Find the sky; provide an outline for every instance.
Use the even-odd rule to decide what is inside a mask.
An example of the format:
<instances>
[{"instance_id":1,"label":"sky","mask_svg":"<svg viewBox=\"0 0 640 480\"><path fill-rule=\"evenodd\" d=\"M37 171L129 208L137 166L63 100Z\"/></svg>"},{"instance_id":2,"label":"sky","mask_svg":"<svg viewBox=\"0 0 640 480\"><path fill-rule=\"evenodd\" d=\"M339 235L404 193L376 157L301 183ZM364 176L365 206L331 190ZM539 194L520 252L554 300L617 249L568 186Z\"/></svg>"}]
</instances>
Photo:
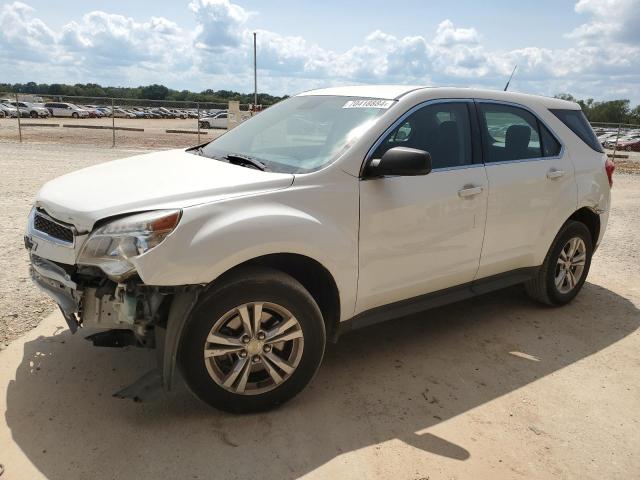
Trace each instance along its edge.
<instances>
[{"instance_id":1,"label":"sky","mask_svg":"<svg viewBox=\"0 0 640 480\"><path fill-rule=\"evenodd\" d=\"M611 99L626 98L640 104L640 0L539 0L535 2L450 0L341 1L245 0L128 1L120 0L28 0L0 2L0 82L75 83L96 83L113 86L134 86L157 83L180 90L228 89L245 92L253 91L252 33L257 31L259 91L279 95L332 85L393 83L503 88L515 64L519 66L510 90L546 95L568 92L579 98Z\"/></svg>"}]
</instances>

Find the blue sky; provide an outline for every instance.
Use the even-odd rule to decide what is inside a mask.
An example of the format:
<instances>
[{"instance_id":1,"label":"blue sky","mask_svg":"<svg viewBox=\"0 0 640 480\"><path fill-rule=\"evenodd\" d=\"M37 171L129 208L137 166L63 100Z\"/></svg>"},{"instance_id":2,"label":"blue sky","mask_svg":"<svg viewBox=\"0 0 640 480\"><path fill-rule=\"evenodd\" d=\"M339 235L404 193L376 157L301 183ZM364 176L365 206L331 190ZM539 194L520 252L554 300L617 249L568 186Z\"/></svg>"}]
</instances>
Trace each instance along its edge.
<instances>
[{"instance_id":1,"label":"blue sky","mask_svg":"<svg viewBox=\"0 0 640 480\"><path fill-rule=\"evenodd\" d=\"M322 86L359 83L400 83L473 86L501 88L515 62L520 66L512 89L548 95L563 92L600 99L627 97L640 104L640 0L540 0L536 2L445 0L422 1L410 0L360 2L327 0L321 2L236 0L138 1L40 0L0 3L0 82L89 82L130 86L158 82L177 89L231 89L249 92L252 88L251 31L259 31L259 89L279 95Z\"/></svg>"}]
</instances>

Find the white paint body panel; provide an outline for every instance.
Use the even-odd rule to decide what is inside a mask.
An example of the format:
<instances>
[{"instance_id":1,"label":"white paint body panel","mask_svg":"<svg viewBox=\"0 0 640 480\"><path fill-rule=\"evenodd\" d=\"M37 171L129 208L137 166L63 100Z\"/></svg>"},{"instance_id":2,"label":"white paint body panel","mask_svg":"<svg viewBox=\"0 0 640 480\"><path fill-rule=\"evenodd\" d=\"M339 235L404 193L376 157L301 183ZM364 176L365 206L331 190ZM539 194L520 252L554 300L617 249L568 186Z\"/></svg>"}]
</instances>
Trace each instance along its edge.
<instances>
[{"instance_id":1,"label":"white paint body panel","mask_svg":"<svg viewBox=\"0 0 640 480\"><path fill-rule=\"evenodd\" d=\"M478 269L485 224L488 186L484 166L476 165L468 168L434 171L425 176L409 177L393 177L360 181L361 208L359 293L356 314L372 308L472 281ZM483 187L482 194L462 199L457 193L466 185Z\"/></svg>"},{"instance_id":2,"label":"white paint body panel","mask_svg":"<svg viewBox=\"0 0 640 480\"><path fill-rule=\"evenodd\" d=\"M275 253L301 254L320 262L334 278L339 290L341 321L361 311L520 267L539 266L561 224L577 209L585 206L601 213L601 237L605 230L610 192L604 168L604 156L590 149L547 110L551 108L579 109L576 104L554 99L494 91L398 86L359 86L307 92L301 95L342 95L395 100L392 106L339 158L321 170L307 174L282 174L265 172L219 162L179 150L164 151L103 164L66 175L44 185L35 203L58 220L74 224L81 233L90 231L97 221L117 215L156 209L181 208L184 214L176 230L160 245L133 260L142 281L152 285L208 284L233 267L255 257ZM503 101L523 105L536 112L564 142L565 152L563 158L431 172L428 176L360 180L361 167L371 147L392 123L416 105L435 99L475 99ZM458 198L457 191L468 182L485 187L481 195L466 200ZM56 246L44 245L41 250L46 258L70 260L70 249L56 257ZM561 179L548 180L544 174L554 166L570 173Z\"/></svg>"}]
</instances>

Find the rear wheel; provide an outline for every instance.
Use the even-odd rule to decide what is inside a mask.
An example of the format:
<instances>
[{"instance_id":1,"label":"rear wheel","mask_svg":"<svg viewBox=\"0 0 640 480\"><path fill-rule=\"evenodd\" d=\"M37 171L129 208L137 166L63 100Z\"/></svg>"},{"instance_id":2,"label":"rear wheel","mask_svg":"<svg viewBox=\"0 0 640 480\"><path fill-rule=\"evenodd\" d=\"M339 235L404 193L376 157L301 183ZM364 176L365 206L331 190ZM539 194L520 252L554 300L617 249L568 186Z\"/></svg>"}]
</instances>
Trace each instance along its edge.
<instances>
[{"instance_id":1,"label":"rear wheel","mask_svg":"<svg viewBox=\"0 0 640 480\"><path fill-rule=\"evenodd\" d=\"M36 111L32 111L31 113L30 111L30 117L33 118L38 118L38 113Z\"/></svg>"},{"instance_id":2,"label":"rear wheel","mask_svg":"<svg viewBox=\"0 0 640 480\"><path fill-rule=\"evenodd\" d=\"M72 115L72 117L76 119L79 118L79 114L77 112L73 112Z\"/></svg>"},{"instance_id":3,"label":"rear wheel","mask_svg":"<svg viewBox=\"0 0 640 480\"><path fill-rule=\"evenodd\" d=\"M535 277L525 284L526 291L533 299L549 305L560 306L569 303L580 291L586 279L590 266L593 249L593 240L587 227L582 223L570 220L564 224L554 241L548 253L542 266Z\"/></svg>"},{"instance_id":4,"label":"rear wheel","mask_svg":"<svg viewBox=\"0 0 640 480\"><path fill-rule=\"evenodd\" d=\"M297 394L311 381L321 362L325 345L325 329L321 313L315 301L299 282L288 275L273 269L255 268L236 272L201 297L186 325L179 352L180 367L188 386L200 399L219 409L239 413L265 410L285 402Z\"/></svg>"}]
</instances>

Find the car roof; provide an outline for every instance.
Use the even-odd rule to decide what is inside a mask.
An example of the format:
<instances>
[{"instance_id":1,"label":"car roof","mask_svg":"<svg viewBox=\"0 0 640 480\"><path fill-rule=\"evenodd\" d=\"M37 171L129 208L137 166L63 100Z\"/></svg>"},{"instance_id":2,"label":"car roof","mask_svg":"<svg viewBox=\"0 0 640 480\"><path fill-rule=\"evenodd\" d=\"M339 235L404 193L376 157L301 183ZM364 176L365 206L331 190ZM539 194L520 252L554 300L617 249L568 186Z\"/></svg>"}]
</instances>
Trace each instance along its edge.
<instances>
[{"instance_id":1,"label":"car roof","mask_svg":"<svg viewBox=\"0 0 640 480\"><path fill-rule=\"evenodd\" d=\"M550 97L498 90L454 87L441 87L410 85L359 85L355 86L346 86L312 90L301 93L297 96L348 96L392 100L396 100L410 93L417 92L428 92L429 96L433 98L441 97L446 98L476 98L527 104L531 102L541 103L548 108L579 110L580 106L577 103Z\"/></svg>"}]
</instances>

